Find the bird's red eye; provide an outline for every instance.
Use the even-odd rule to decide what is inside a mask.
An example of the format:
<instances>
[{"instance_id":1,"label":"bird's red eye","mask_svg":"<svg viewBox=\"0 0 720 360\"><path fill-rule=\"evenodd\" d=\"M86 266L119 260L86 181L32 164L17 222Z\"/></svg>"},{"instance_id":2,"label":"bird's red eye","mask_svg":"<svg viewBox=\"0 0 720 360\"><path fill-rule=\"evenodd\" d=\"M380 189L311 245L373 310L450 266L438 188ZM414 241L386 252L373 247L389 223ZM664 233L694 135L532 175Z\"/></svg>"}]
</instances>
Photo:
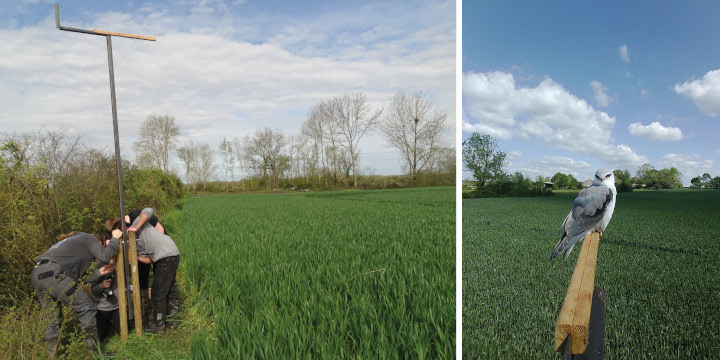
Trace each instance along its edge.
<instances>
[{"instance_id":1,"label":"bird's red eye","mask_svg":"<svg viewBox=\"0 0 720 360\"><path fill-rule=\"evenodd\" d=\"M610 176L610 174L606 175L606 178L609 178Z\"/></svg>"}]
</instances>

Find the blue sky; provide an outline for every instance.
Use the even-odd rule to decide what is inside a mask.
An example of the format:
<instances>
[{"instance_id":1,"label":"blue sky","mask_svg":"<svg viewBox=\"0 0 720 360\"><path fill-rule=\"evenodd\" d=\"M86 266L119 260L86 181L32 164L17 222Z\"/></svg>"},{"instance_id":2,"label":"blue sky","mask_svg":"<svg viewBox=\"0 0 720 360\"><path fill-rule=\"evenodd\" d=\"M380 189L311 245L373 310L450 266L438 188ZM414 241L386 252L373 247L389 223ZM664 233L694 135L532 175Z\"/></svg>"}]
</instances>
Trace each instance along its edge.
<instances>
[{"instance_id":1,"label":"blue sky","mask_svg":"<svg viewBox=\"0 0 720 360\"><path fill-rule=\"evenodd\" d=\"M158 42L113 38L113 49L122 157L134 159L132 144L137 138L139 123L152 113L167 113L175 116L182 129L181 143L190 140L207 142L214 147L225 137L242 137L264 127L283 130L286 135L297 135L309 109L319 101L348 92L363 91L375 107L385 107L398 90L421 90L448 111L449 121L456 119L455 85L456 81L455 2L439 0L403 1L316 1L303 3L291 1L59 1L62 26L88 29L98 29L158 37ZM59 31L55 28L53 1L31 0L13 2L1 0L0 8L0 133L31 131L42 126L67 129L92 145L113 149L106 48L104 37ZM379 134L369 134L360 141L359 169L366 173L397 174L402 172L400 158L395 150L386 146ZM454 130L447 135L454 142Z\"/></svg>"},{"instance_id":2,"label":"blue sky","mask_svg":"<svg viewBox=\"0 0 720 360\"><path fill-rule=\"evenodd\" d=\"M474 131L494 136L508 155L510 171L518 170L529 176L552 176L555 172L571 173L581 181L592 176L599 167L626 169L634 175L640 164L647 162L659 169L674 166L681 170L686 186L692 177L705 172L720 175L720 51L717 37L720 32L720 2L625 2L497 1L493 2L464 2L463 7L463 43L462 54L463 80L462 135L465 139ZM463 178L471 178L470 174L464 171Z\"/></svg>"}]
</instances>

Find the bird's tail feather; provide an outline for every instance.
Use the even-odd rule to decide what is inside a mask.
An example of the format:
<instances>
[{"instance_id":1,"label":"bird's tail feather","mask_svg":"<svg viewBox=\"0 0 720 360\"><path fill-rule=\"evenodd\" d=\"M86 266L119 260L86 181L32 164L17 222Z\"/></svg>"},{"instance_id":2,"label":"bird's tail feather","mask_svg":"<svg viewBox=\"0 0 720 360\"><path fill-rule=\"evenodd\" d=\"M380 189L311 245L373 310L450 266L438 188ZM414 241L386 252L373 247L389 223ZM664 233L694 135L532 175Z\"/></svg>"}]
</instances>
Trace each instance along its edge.
<instances>
[{"instance_id":1,"label":"bird's tail feather","mask_svg":"<svg viewBox=\"0 0 720 360\"><path fill-rule=\"evenodd\" d=\"M565 252L564 257L563 255L563 260L567 259L575 244L583 239L584 235L583 233L573 236L567 236L567 234L563 234L563 236L554 249L550 256L550 260L552 260L558 256L561 253Z\"/></svg>"}]
</instances>

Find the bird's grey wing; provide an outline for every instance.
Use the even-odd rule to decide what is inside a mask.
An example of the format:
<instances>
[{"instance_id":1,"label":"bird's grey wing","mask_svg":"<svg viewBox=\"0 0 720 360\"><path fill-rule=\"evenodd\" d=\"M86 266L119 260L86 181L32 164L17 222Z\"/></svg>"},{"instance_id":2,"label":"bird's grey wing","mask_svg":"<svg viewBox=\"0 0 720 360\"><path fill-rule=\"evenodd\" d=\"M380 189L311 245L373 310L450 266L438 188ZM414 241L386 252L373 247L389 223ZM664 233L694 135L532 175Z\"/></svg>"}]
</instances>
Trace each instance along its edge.
<instances>
[{"instance_id":1,"label":"bird's grey wing","mask_svg":"<svg viewBox=\"0 0 720 360\"><path fill-rule=\"evenodd\" d=\"M563 259L567 259L575 244L583 240L586 233L594 228L600 221L614 195L608 187L604 186L591 186L581 191L573 203L573 208L563 222L563 234L560 240L551 254L550 259L557 257L560 253L565 252Z\"/></svg>"},{"instance_id":2,"label":"bird's grey wing","mask_svg":"<svg viewBox=\"0 0 720 360\"><path fill-rule=\"evenodd\" d=\"M574 219L577 224L564 224L565 231L571 234L583 230L588 230L593 228L599 223L608 207L614 196L613 192L607 186L600 185L589 187L580 192L578 196L573 202L573 207L571 212L573 221ZM567 225L576 225L577 227L573 226L569 229Z\"/></svg>"},{"instance_id":3,"label":"bird's grey wing","mask_svg":"<svg viewBox=\"0 0 720 360\"><path fill-rule=\"evenodd\" d=\"M551 261L561 253L565 252L563 259L567 258L577 242L583 239L585 231L579 228L577 221L572 218L572 210L565 219L563 223L563 234L550 256Z\"/></svg>"}]
</instances>

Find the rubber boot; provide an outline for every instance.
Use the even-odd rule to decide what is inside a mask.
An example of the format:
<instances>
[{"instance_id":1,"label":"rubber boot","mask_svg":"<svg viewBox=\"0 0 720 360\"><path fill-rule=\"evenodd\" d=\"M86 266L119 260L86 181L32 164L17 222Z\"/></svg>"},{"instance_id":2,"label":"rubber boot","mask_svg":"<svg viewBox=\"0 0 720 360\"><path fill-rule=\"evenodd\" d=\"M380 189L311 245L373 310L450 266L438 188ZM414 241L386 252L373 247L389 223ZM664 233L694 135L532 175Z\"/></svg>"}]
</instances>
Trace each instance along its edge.
<instances>
[{"instance_id":1,"label":"rubber boot","mask_svg":"<svg viewBox=\"0 0 720 360\"><path fill-rule=\"evenodd\" d=\"M154 301L153 304L154 309L152 323L144 330L151 333L163 333L165 330L165 312L167 305L167 301Z\"/></svg>"},{"instance_id":2,"label":"rubber boot","mask_svg":"<svg viewBox=\"0 0 720 360\"><path fill-rule=\"evenodd\" d=\"M141 309L143 322L146 319L151 319L152 317L150 310L150 289L141 289Z\"/></svg>"},{"instance_id":3,"label":"rubber boot","mask_svg":"<svg viewBox=\"0 0 720 360\"><path fill-rule=\"evenodd\" d=\"M167 327L168 329L173 330L179 326L178 316L179 310L179 299L172 299L168 301L168 314L166 319L168 320Z\"/></svg>"},{"instance_id":4,"label":"rubber boot","mask_svg":"<svg viewBox=\"0 0 720 360\"><path fill-rule=\"evenodd\" d=\"M53 338L51 339L47 339L45 340L46 344L46 354L49 360L50 359L55 359L56 357L57 343L58 339L57 338Z\"/></svg>"}]
</instances>

